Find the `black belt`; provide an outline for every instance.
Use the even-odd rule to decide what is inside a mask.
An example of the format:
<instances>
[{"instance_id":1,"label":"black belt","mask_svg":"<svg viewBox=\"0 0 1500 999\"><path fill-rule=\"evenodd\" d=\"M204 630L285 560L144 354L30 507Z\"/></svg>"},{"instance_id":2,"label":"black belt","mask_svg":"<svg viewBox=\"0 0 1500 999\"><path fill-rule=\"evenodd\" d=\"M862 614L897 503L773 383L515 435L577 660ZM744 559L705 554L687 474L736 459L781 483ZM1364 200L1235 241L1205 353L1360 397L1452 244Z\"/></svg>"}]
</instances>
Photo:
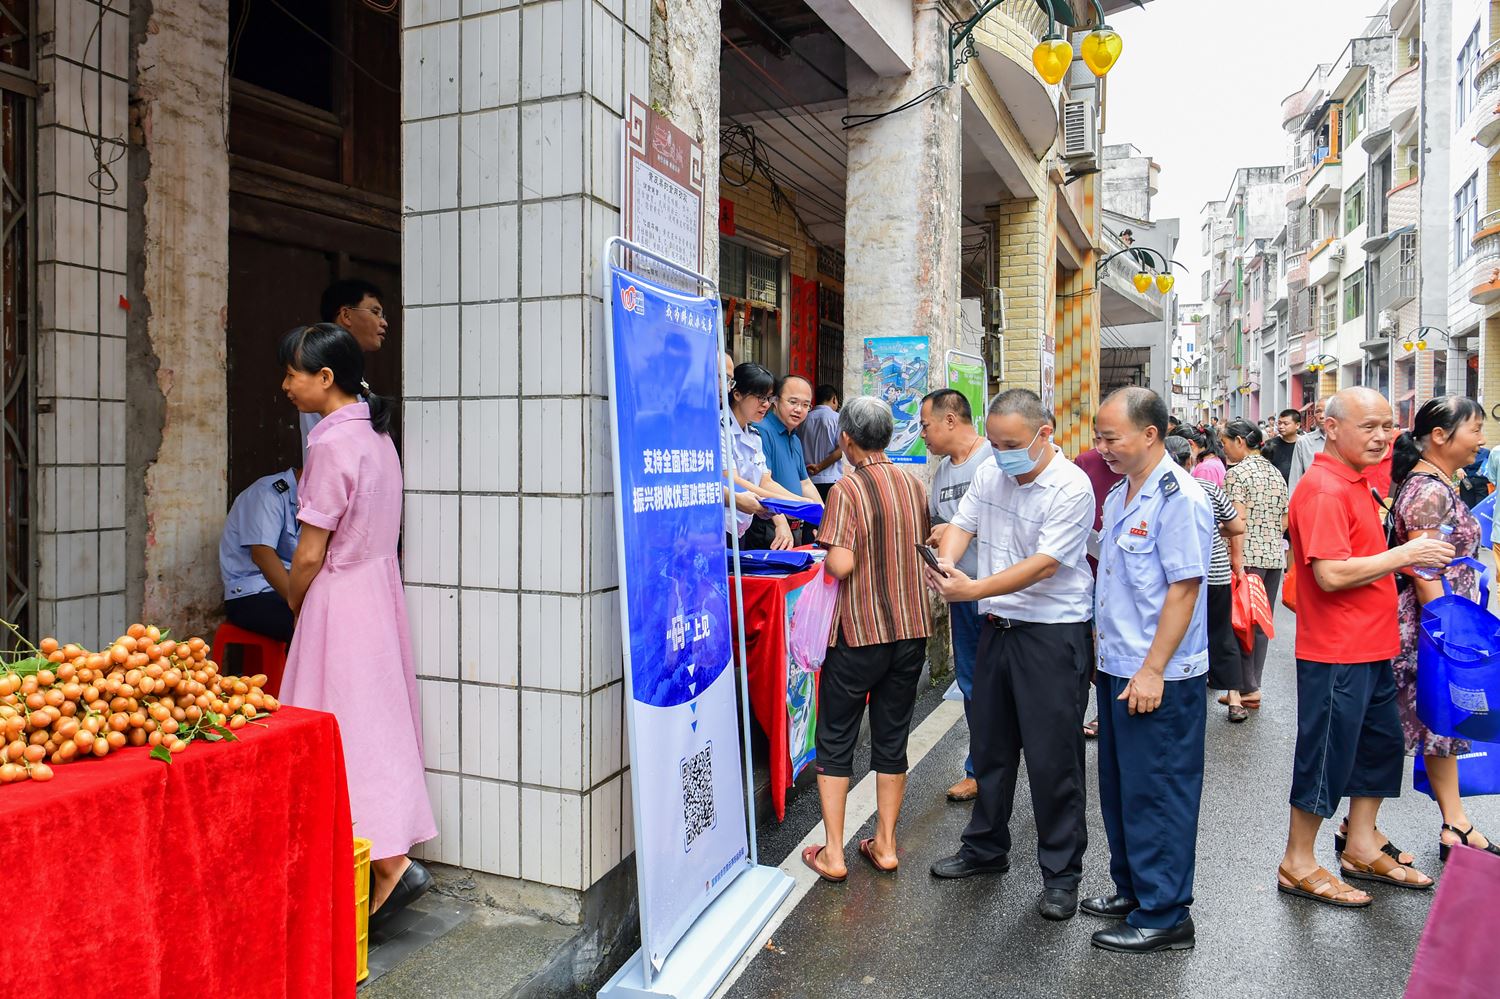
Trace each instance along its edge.
<instances>
[{"instance_id":1,"label":"black belt","mask_svg":"<svg viewBox=\"0 0 1500 999\"><path fill-rule=\"evenodd\" d=\"M1001 630L1008 630L1033 626L1037 623L1011 619L991 614L986 614L985 616L988 622L994 627Z\"/></svg>"}]
</instances>

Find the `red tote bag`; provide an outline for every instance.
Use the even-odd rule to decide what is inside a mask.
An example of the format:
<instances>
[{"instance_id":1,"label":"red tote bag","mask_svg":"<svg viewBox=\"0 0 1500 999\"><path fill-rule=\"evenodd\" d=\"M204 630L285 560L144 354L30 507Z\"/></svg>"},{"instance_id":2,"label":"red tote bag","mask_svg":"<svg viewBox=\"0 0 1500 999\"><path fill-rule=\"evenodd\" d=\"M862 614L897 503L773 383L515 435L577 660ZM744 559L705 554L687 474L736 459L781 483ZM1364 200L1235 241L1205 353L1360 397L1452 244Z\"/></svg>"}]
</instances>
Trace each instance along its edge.
<instances>
[{"instance_id":1,"label":"red tote bag","mask_svg":"<svg viewBox=\"0 0 1500 999\"><path fill-rule=\"evenodd\" d=\"M1281 591L1281 600L1284 606L1294 613L1296 612L1297 575L1295 562L1291 562L1284 575Z\"/></svg>"}]
</instances>

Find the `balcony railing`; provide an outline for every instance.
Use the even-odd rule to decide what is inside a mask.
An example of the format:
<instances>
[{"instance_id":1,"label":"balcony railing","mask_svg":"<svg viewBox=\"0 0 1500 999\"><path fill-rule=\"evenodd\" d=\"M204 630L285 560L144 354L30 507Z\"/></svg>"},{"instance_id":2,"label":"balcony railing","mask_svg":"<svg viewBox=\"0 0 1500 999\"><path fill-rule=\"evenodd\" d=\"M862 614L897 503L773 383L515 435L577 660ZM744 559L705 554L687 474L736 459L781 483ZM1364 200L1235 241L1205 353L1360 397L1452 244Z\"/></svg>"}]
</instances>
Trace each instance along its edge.
<instances>
[{"instance_id":1,"label":"balcony railing","mask_svg":"<svg viewBox=\"0 0 1500 999\"><path fill-rule=\"evenodd\" d=\"M1421 86L1421 74L1419 65L1414 65L1393 78L1388 85L1387 94L1387 102L1388 112L1393 128L1400 130L1408 123L1408 117L1418 108Z\"/></svg>"},{"instance_id":2,"label":"balcony railing","mask_svg":"<svg viewBox=\"0 0 1500 999\"><path fill-rule=\"evenodd\" d=\"M1487 232L1483 232L1474 241L1475 252L1473 266L1474 277L1469 296L1470 302L1487 305L1500 299L1500 228L1492 228Z\"/></svg>"},{"instance_id":3,"label":"balcony railing","mask_svg":"<svg viewBox=\"0 0 1500 999\"><path fill-rule=\"evenodd\" d=\"M1340 302L1337 295L1328 295L1319 306L1318 329L1319 335L1326 338L1336 335L1338 329Z\"/></svg>"},{"instance_id":4,"label":"balcony railing","mask_svg":"<svg viewBox=\"0 0 1500 999\"><path fill-rule=\"evenodd\" d=\"M1475 79L1475 88L1478 94L1478 100L1482 102L1493 97L1500 88L1500 40L1492 43L1482 52L1478 62L1479 70Z\"/></svg>"},{"instance_id":5,"label":"balcony railing","mask_svg":"<svg viewBox=\"0 0 1500 999\"><path fill-rule=\"evenodd\" d=\"M1382 252L1380 259L1380 282L1378 304L1379 310L1394 310L1402 307L1416 296L1418 281L1417 233L1409 232L1396 237Z\"/></svg>"}]
</instances>

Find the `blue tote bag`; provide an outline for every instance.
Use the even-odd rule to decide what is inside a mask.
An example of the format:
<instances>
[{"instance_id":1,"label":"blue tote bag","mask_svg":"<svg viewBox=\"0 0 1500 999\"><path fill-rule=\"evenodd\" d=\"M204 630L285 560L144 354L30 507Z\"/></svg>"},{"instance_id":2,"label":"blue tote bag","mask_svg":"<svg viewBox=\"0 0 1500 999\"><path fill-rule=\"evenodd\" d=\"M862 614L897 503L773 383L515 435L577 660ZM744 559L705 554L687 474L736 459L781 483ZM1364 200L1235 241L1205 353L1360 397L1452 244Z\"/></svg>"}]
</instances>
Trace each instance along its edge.
<instances>
[{"instance_id":1,"label":"blue tote bag","mask_svg":"<svg viewBox=\"0 0 1500 999\"><path fill-rule=\"evenodd\" d=\"M1464 797L1500 794L1500 744L1473 742L1469 753L1458 758L1459 794ZM1413 771L1413 786L1415 790L1435 799L1427 776L1424 758L1419 754L1415 759Z\"/></svg>"},{"instance_id":2,"label":"blue tote bag","mask_svg":"<svg viewBox=\"0 0 1500 999\"><path fill-rule=\"evenodd\" d=\"M1454 563L1472 566L1481 574L1481 600L1477 603L1464 596L1453 594L1445 578L1445 595L1423 606L1419 635L1416 704L1419 718L1435 734L1484 742L1500 742L1500 619L1487 610L1489 583L1487 569L1474 558L1459 558Z\"/></svg>"}]
</instances>

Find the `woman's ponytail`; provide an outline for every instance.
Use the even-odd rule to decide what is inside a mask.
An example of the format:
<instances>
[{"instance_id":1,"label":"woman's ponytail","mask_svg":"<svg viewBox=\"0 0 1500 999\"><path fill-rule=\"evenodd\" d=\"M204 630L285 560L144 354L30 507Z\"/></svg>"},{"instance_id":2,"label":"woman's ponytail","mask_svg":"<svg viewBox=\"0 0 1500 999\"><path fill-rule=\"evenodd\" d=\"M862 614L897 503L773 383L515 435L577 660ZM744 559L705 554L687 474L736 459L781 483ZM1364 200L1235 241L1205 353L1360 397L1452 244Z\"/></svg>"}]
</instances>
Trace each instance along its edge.
<instances>
[{"instance_id":1,"label":"woman's ponytail","mask_svg":"<svg viewBox=\"0 0 1500 999\"><path fill-rule=\"evenodd\" d=\"M1422 452L1416 439L1410 431L1404 431L1397 436L1393 445L1391 471L1392 493L1409 477L1418 461L1422 460Z\"/></svg>"},{"instance_id":2,"label":"woman's ponytail","mask_svg":"<svg viewBox=\"0 0 1500 999\"><path fill-rule=\"evenodd\" d=\"M378 433L388 435L392 418L392 404L389 400L372 392L367 392L364 399L369 408L371 426Z\"/></svg>"}]
</instances>

